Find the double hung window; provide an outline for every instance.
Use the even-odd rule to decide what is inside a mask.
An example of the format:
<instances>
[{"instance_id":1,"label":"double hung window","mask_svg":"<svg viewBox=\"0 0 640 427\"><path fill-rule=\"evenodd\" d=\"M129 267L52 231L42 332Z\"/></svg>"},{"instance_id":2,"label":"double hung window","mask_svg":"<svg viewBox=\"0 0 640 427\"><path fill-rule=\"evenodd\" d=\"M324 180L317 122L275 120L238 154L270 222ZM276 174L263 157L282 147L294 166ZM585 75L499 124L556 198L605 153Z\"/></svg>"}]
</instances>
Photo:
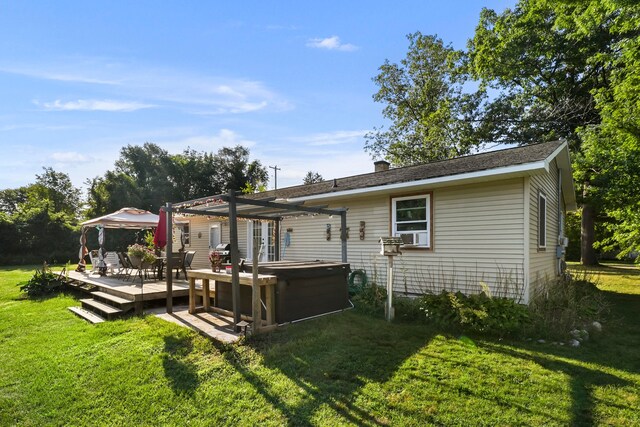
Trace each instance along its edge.
<instances>
[{"instance_id":1,"label":"double hung window","mask_svg":"<svg viewBox=\"0 0 640 427\"><path fill-rule=\"evenodd\" d=\"M393 236L401 237L405 244L417 247L430 248L431 204L431 198L429 194L425 195L392 198L392 232Z\"/></svg>"}]
</instances>

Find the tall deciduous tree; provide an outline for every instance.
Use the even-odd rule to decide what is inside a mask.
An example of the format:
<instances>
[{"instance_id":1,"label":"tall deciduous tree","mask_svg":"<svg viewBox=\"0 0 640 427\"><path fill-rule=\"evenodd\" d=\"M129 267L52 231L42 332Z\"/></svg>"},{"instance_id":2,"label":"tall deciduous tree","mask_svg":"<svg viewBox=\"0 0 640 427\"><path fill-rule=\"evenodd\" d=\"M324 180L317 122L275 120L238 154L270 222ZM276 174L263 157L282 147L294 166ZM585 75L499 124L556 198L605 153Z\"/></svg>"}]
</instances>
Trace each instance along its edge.
<instances>
[{"instance_id":1,"label":"tall deciduous tree","mask_svg":"<svg viewBox=\"0 0 640 427\"><path fill-rule=\"evenodd\" d=\"M475 114L484 96L483 91L470 92L466 90L467 76L464 72L463 61L464 53L446 45L438 37L417 32L408 36L409 44L408 55L397 64L386 61L380 68L380 73L373 79L379 89L373 97L376 102L384 103L383 116L392 122L387 129L378 128L364 136L366 140L365 149L374 157L382 157L399 166L449 158L469 153L479 142L474 136Z\"/></svg>"},{"instance_id":2,"label":"tall deciduous tree","mask_svg":"<svg viewBox=\"0 0 640 427\"><path fill-rule=\"evenodd\" d=\"M216 153L200 152L187 148L183 153L172 155L153 143L146 143L142 146L126 146L121 150L120 157L115 164L115 171L109 171L102 177L98 177L89 181L89 208L86 216L97 216L106 214L126 206L143 208L155 212L167 201L176 201L189 200L225 192L229 189L241 190L248 185L259 189L268 179L268 173L258 160L249 160L249 150L244 147L222 148Z\"/></svg>"},{"instance_id":3,"label":"tall deciduous tree","mask_svg":"<svg viewBox=\"0 0 640 427\"><path fill-rule=\"evenodd\" d=\"M80 191L72 185L68 175L55 171L51 168L44 168L44 172L36 177L35 183L16 189L0 190L0 259L0 263L9 264L38 263L44 261L64 262L73 260L77 252L77 226L81 202Z\"/></svg>"},{"instance_id":4,"label":"tall deciduous tree","mask_svg":"<svg viewBox=\"0 0 640 427\"><path fill-rule=\"evenodd\" d=\"M604 172L606 162L601 163L596 153L604 154L603 149L586 154L585 137L593 140L589 147L595 147L594 141L601 139L604 118L609 107L623 115L619 105L615 107L611 101L615 96L614 77L627 67L628 61L622 61L622 47L637 28L622 30L633 19L637 20L638 8L631 12L631 3L613 0L571 1L523 0L513 9L508 9L499 14L491 10L483 9L474 38L469 45L470 69L474 77L493 89L496 94L483 113L482 124L486 135L492 135L492 139L504 142L530 143L565 137L569 141L575 156L575 177L579 187L578 197L582 204L581 256L583 264L590 265L597 263L594 247L596 219L615 207L604 205L606 189L618 182L618 178ZM611 142L621 149L621 141L615 138Z\"/></svg>"}]
</instances>

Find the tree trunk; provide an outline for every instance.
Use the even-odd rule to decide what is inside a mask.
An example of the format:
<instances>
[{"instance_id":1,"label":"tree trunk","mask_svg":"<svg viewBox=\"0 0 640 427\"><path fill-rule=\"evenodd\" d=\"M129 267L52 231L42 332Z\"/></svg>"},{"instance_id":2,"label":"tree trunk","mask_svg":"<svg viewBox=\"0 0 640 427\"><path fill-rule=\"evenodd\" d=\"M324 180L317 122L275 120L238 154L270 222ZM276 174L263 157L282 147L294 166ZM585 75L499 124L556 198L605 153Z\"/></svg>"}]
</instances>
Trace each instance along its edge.
<instances>
[{"instance_id":1,"label":"tree trunk","mask_svg":"<svg viewBox=\"0 0 640 427\"><path fill-rule=\"evenodd\" d=\"M593 206L589 204L584 204L582 208L581 233L581 263L585 266L594 266L598 264L597 256L593 246L595 239L595 210Z\"/></svg>"}]
</instances>

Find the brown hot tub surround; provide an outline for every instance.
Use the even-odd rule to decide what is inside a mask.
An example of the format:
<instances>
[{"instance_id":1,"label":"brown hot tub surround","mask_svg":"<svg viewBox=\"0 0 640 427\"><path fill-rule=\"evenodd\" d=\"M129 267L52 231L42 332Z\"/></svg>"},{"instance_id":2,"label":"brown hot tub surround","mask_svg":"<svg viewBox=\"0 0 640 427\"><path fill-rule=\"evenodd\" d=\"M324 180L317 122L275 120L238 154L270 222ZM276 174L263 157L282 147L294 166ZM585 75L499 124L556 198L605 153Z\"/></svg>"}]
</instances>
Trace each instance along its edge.
<instances>
[{"instance_id":1,"label":"brown hot tub surround","mask_svg":"<svg viewBox=\"0 0 640 427\"><path fill-rule=\"evenodd\" d=\"M348 276L351 266L347 263L317 261L282 261L259 263L257 273L276 276L278 280L275 289L275 315L277 323L285 323L351 307L348 297ZM232 303L231 284L227 282L216 282L216 306L228 310L232 310ZM250 286L240 286L241 313L250 316L251 312L252 290ZM252 273L252 265L245 263L241 271ZM265 289L262 289L262 300L265 301ZM262 310L264 315L264 306Z\"/></svg>"}]
</instances>

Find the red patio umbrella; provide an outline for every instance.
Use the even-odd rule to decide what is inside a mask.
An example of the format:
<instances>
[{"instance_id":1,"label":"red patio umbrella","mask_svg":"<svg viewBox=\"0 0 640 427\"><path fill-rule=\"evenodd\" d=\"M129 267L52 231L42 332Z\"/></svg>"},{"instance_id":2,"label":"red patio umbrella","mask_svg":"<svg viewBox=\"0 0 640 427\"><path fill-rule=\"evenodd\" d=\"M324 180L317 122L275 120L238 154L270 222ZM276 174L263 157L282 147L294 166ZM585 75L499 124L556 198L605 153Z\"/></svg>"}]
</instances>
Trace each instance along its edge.
<instances>
[{"instance_id":1,"label":"red patio umbrella","mask_svg":"<svg viewBox=\"0 0 640 427\"><path fill-rule=\"evenodd\" d=\"M166 215L164 210L160 208L159 213L159 219L154 236L154 243L157 247L161 248L165 247L167 243L166 234Z\"/></svg>"}]
</instances>

